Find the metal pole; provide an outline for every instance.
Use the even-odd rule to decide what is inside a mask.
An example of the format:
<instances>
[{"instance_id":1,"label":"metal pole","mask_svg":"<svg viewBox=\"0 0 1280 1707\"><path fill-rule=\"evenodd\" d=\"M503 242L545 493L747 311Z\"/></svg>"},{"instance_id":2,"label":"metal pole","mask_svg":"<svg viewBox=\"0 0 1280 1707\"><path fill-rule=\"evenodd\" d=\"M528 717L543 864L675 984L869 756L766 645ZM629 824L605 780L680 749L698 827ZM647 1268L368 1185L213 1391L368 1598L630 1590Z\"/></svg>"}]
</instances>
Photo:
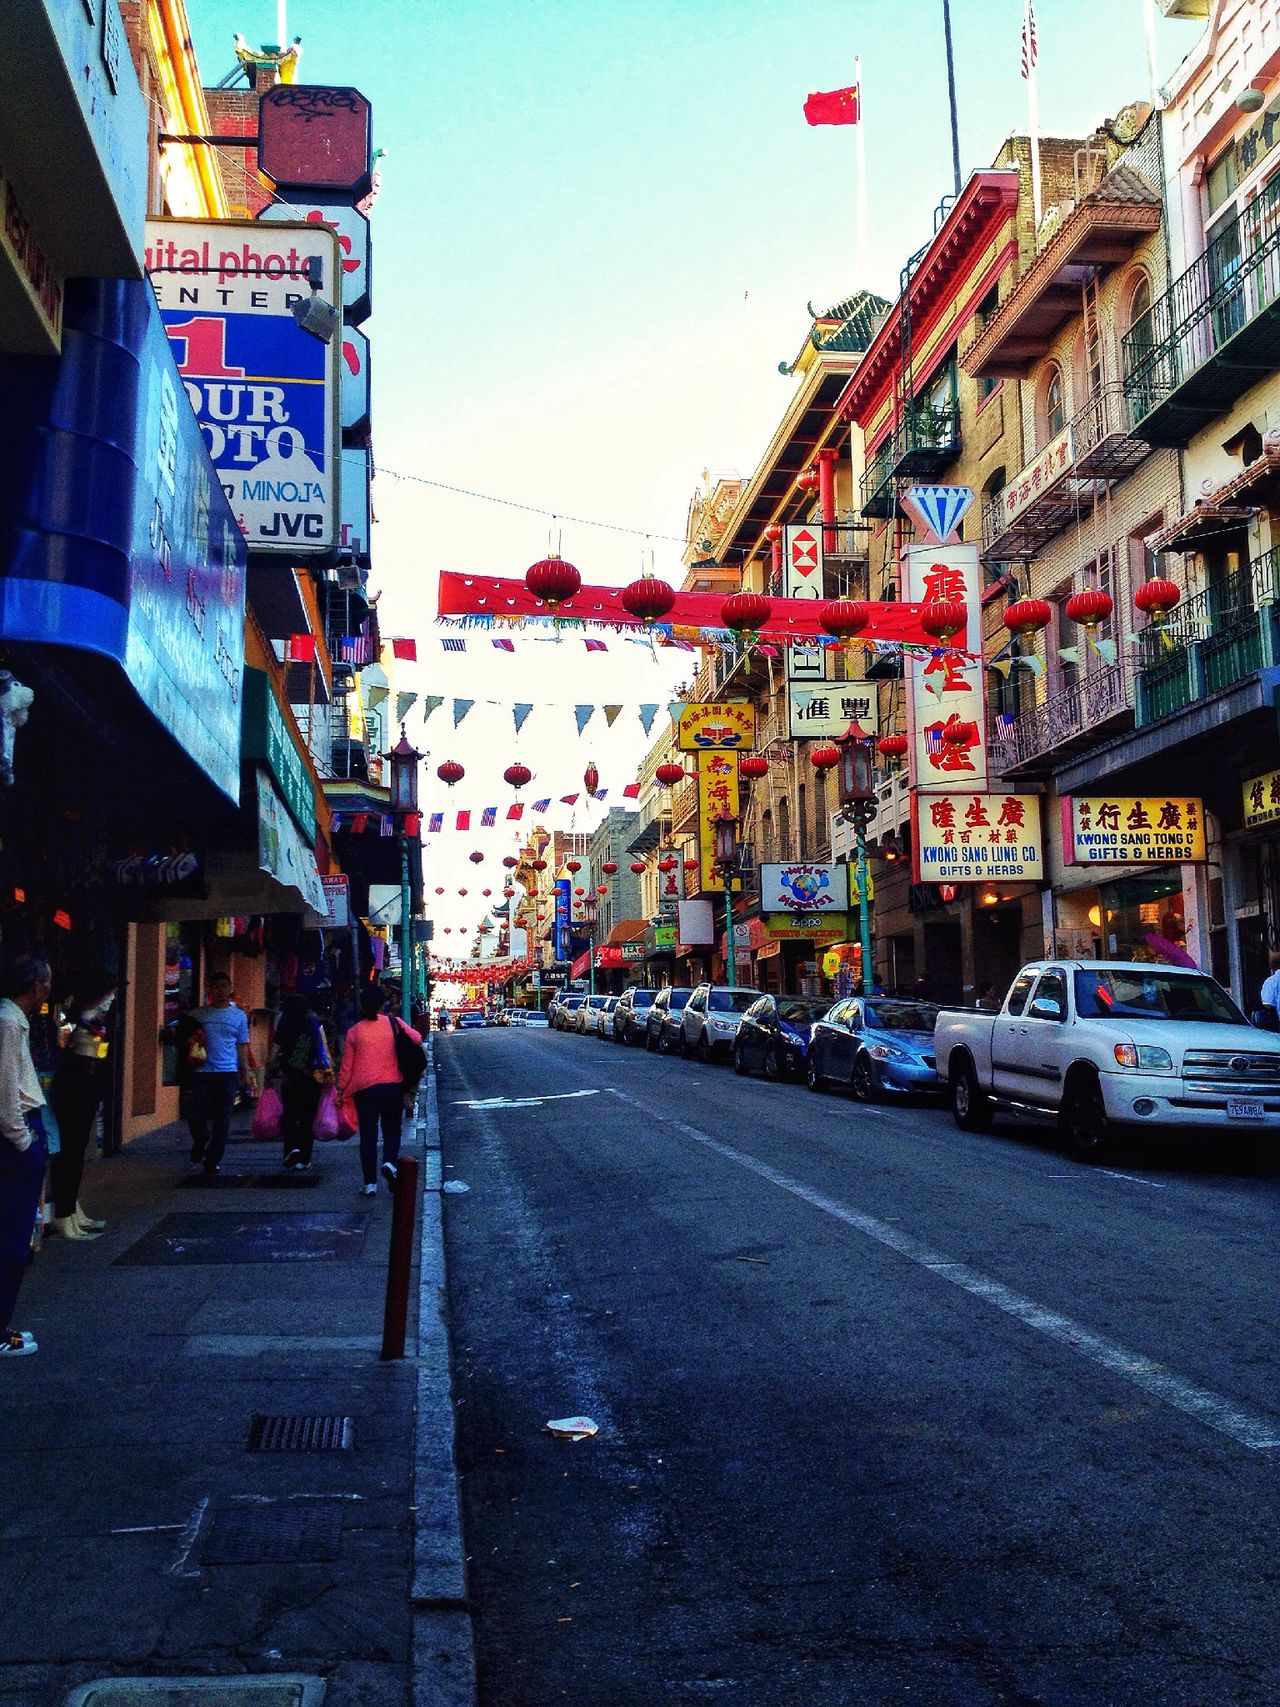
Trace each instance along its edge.
<instances>
[{"instance_id":1,"label":"metal pole","mask_svg":"<svg viewBox=\"0 0 1280 1707\"><path fill-rule=\"evenodd\" d=\"M412 933L408 838L407 829L402 829L401 845L401 1017L407 1025L411 1017Z\"/></svg>"},{"instance_id":2,"label":"metal pole","mask_svg":"<svg viewBox=\"0 0 1280 1707\"><path fill-rule=\"evenodd\" d=\"M393 1204L381 1360L395 1360L404 1356L419 1174L419 1164L417 1158L402 1156L397 1163L397 1177L393 1192Z\"/></svg>"},{"instance_id":3,"label":"metal pole","mask_svg":"<svg viewBox=\"0 0 1280 1707\"><path fill-rule=\"evenodd\" d=\"M956 93L950 7L950 0L943 0L943 16L952 147L954 191L958 198L961 191L961 172Z\"/></svg>"},{"instance_id":4,"label":"metal pole","mask_svg":"<svg viewBox=\"0 0 1280 1707\"><path fill-rule=\"evenodd\" d=\"M731 987L736 984L736 958L734 938L734 927L732 909L732 883L731 868L727 866L722 868L725 888L726 928L726 961L727 981Z\"/></svg>"},{"instance_id":5,"label":"metal pole","mask_svg":"<svg viewBox=\"0 0 1280 1707\"><path fill-rule=\"evenodd\" d=\"M868 999L873 993L873 982L871 958L871 941L870 908L868 892L868 867L866 838L867 818L860 813L857 822L857 870L859 894L859 911L863 996Z\"/></svg>"},{"instance_id":6,"label":"metal pole","mask_svg":"<svg viewBox=\"0 0 1280 1707\"><path fill-rule=\"evenodd\" d=\"M589 955L589 993L593 998L596 992L594 950L595 946L595 932L594 925L589 922L588 927Z\"/></svg>"}]
</instances>

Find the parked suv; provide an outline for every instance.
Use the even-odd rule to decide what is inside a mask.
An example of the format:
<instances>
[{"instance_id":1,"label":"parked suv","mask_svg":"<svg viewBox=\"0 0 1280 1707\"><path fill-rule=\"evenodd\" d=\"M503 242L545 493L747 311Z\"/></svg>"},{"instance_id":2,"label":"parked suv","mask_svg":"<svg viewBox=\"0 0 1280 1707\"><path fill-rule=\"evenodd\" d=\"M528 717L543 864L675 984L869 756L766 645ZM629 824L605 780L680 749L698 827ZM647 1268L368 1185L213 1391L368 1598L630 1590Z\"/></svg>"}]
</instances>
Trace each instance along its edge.
<instances>
[{"instance_id":1,"label":"parked suv","mask_svg":"<svg viewBox=\"0 0 1280 1707\"><path fill-rule=\"evenodd\" d=\"M613 1013L613 1035L615 1040L627 1046L647 1039L647 1016L659 991L640 987L631 987L623 992Z\"/></svg>"},{"instance_id":2,"label":"parked suv","mask_svg":"<svg viewBox=\"0 0 1280 1707\"><path fill-rule=\"evenodd\" d=\"M573 1029L573 1021L577 1010L587 998L581 993L573 992L566 995L556 1004L550 1020L555 1029L566 1030Z\"/></svg>"},{"instance_id":3,"label":"parked suv","mask_svg":"<svg viewBox=\"0 0 1280 1707\"><path fill-rule=\"evenodd\" d=\"M646 1022L646 1049L667 1054L679 1047L681 1021L683 1009L693 992L690 988L668 986L659 991L648 1011Z\"/></svg>"},{"instance_id":4,"label":"parked suv","mask_svg":"<svg viewBox=\"0 0 1280 1707\"><path fill-rule=\"evenodd\" d=\"M686 1055L696 1054L701 1061L708 1062L717 1054L731 1053L744 1014L763 994L757 988L702 984L695 989L681 1014L680 1052Z\"/></svg>"}]
</instances>

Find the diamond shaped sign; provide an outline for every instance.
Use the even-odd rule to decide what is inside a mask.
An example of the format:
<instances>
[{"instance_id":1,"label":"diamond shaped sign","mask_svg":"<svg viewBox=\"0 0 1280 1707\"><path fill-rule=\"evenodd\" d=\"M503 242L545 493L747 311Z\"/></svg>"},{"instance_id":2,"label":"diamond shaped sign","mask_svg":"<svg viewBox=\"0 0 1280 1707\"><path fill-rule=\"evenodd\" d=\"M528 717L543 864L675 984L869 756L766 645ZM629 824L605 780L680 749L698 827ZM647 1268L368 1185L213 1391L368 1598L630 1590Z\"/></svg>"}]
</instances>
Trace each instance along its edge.
<instances>
[{"instance_id":1,"label":"diamond shaped sign","mask_svg":"<svg viewBox=\"0 0 1280 1707\"><path fill-rule=\"evenodd\" d=\"M946 543L953 538L962 518L974 501L973 489L962 486L914 485L907 490L901 501L903 506L926 535L934 536L925 543Z\"/></svg>"}]
</instances>

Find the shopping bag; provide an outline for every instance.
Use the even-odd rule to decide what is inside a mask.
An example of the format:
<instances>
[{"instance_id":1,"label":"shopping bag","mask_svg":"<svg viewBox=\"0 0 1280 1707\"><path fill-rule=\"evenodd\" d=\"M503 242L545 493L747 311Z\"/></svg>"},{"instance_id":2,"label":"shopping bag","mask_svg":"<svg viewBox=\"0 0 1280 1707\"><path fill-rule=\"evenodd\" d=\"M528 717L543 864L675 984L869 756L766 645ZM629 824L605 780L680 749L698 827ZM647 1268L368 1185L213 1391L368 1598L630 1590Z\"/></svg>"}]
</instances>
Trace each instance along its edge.
<instances>
[{"instance_id":1,"label":"shopping bag","mask_svg":"<svg viewBox=\"0 0 1280 1707\"><path fill-rule=\"evenodd\" d=\"M333 1087L325 1088L321 1098L313 1126L313 1136L318 1141L326 1141L338 1139L341 1135L336 1095Z\"/></svg>"},{"instance_id":2,"label":"shopping bag","mask_svg":"<svg viewBox=\"0 0 1280 1707\"><path fill-rule=\"evenodd\" d=\"M267 1086L259 1098L251 1129L252 1139L263 1141L278 1140L281 1136L283 1105L279 1092L273 1086Z\"/></svg>"},{"instance_id":3,"label":"shopping bag","mask_svg":"<svg viewBox=\"0 0 1280 1707\"><path fill-rule=\"evenodd\" d=\"M339 1101L337 1108L339 1130L338 1137L344 1139L354 1136L358 1130L358 1115L353 1101Z\"/></svg>"}]
</instances>

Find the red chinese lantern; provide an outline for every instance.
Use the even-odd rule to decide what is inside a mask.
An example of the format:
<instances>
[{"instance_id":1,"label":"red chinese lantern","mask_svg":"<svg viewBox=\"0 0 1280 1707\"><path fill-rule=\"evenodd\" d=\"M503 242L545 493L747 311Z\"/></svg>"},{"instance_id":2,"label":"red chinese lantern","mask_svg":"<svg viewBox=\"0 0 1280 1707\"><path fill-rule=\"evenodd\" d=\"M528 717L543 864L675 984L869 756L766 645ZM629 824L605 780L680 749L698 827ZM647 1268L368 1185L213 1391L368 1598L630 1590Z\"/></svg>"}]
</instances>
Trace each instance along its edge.
<instances>
[{"instance_id":1,"label":"red chinese lantern","mask_svg":"<svg viewBox=\"0 0 1280 1707\"><path fill-rule=\"evenodd\" d=\"M812 466L802 471L796 478L796 487L803 492L813 492L818 490L820 485L820 473L817 467Z\"/></svg>"},{"instance_id":2,"label":"red chinese lantern","mask_svg":"<svg viewBox=\"0 0 1280 1707\"><path fill-rule=\"evenodd\" d=\"M600 780L598 770L594 762L589 761L583 775L584 787L589 795L593 796L598 792Z\"/></svg>"},{"instance_id":3,"label":"red chinese lantern","mask_svg":"<svg viewBox=\"0 0 1280 1707\"><path fill-rule=\"evenodd\" d=\"M439 896L443 895L445 891L443 887L437 887L435 890L435 894Z\"/></svg>"},{"instance_id":4,"label":"red chinese lantern","mask_svg":"<svg viewBox=\"0 0 1280 1707\"><path fill-rule=\"evenodd\" d=\"M655 780L664 788L670 787L681 781L685 775L683 764L672 761L666 761L655 768Z\"/></svg>"},{"instance_id":5,"label":"red chinese lantern","mask_svg":"<svg viewBox=\"0 0 1280 1707\"><path fill-rule=\"evenodd\" d=\"M471 863L478 865L484 861L484 853L476 849L468 856Z\"/></svg>"},{"instance_id":6,"label":"red chinese lantern","mask_svg":"<svg viewBox=\"0 0 1280 1707\"><path fill-rule=\"evenodd\" d=\"M684 862L684 869L685 873L690 874L698 872L700 868L699 863L696 859L686 859Z\"/></svg>"},{"instance_id":7,"label":"red chinese lantern","mask_svg":"<svg viewBox=\"0 0 1280 1707\"><path fill-rule=\"evenodd\" d=\"M679 862L673 858L668 858L658 863L658 871L665 873L669 873L675 871L678 867Z\"/></svg>"},{"instance_id":8,"label":"red chinese lantern","mask_svg":"<svg viewBox=\"0 0 1280 1707\"><path fill-rule=\"evenodd\" d=\"M1101 589L1088 588L1069 596L1064 608L1068 619L1083 626L1091 633L1101 623L1110 618L1113 610L1113 601L1110 595Z\"/></svg>"},{"instance_id":9,"label":"red chinese lantern","mask_svg":"<svg viewBox=\"0 0 1280 1707\"><path fill-rule=\"evenodd\" d=\"M565 868L572 874L575 874L581 870L581 863L575 859L571 859L566 862Z\"/></svg>"},{"instance_id":10,"label":"red chinese lantern","mask_svg":"<svg viewBox=\"0 0 1280 1707\"><path fill-rule=\"evenodd\" d=\"M607 861L602 864L602 872L607 875L611 876L617 872L619 868L617 863L612 861Z\"/></svg>"},{"instance_id":11,"label":"red chinese lantern","mask_svg":"<svg viewBox=\"0 0 1280 1707\"><path fill-rule=\"evenodd\" d=\"M436 773L439 779L451 788L465 776L464 766L453 760L446 760L437 767Z\"/></svg>"},{"instance_id":12,"label":"red chinese lantern","mask_svg":"<svg viewBox=\"0 0 1280 1707\"><path fill-rule=\"evenodd\" d=\"M619 596L619 601L628 613L639 619L647 626L667 615L676 602L676 594L669 584L651 575L645 575L624 588Z\"/></svg>"},{"instance_id":13,"label":"red chinese lantern","mask_svg":"<svg viewBox=\"0 0 1280 1707\"><path fill-rule=\"evenodd\" d=\"M459 888L458 893L459 897L466 897L468 892L466 888Z\"/></svg>"},{"instance_id":14,"label":"red chinese lantern","mask_svg":"<svg viewBox=\"0 0 1280 1707\"><path fill-rule=\"evenodd\" d=\"M597 885L597 893L602 896L608 895L609 891L609 886L606 884Z\"/></svg>"},{"instance_id":15,"label":"red chinese lantern","mask_svg":"<svg viewBox=\"0 0 1280 1707\"><path fill-rule=\"evenodd\" d=\"M1162 626L1168 614L1181 600L1181 591L1171 580L1156 576L1140 586L1134 596L1135 606L1157 626Z\"/></svg>"},{"instance_id":16,"label":"red chinese lantern","mask_svg":"<svg viewBox=\"0 0 1280 1707\"><path fill-rule=\"evenodd\" d=\"M520 861L514 856L508 855L503 858L502 862L503 866L510 870L516 868Z\"/></svg>"},{"instance_id":17,"label":"red chinese lantern","mask_svg":"<svg viewBox=\"0 0 1280 1707\"><path fill-rule=\"evenodd\" d=\"M576 897L582 897L585 893L585 889L580 887L581 888L575 888L574 893Z\"/></svg>"},{"instance_id":18,"label":"red chinese lantern","mask_svg":"<svg viewBox=\"0 0 1280 1707\"><path fill-rule=\"evenodd\" d=\"M445 926L444 931L445 934L451 934L451 927Z\"/></svg>"},{"instance_id":19,"label":"red chinese lantern","mask_svg":"<svg viewBox=\"0 0 1280 1707\"><path fill-rule=\"evenodd\" d=\"M630 869L634 874L639 875L643 873L646 868L644 861L636 861L631 864Z\"/></svg>"},{"instance_id":20,"label":"red chinese lantern","mask_svg":"<svg viewBox=\"0 0 1280 1707\"><path fill-rule=\"evenodd\" d=\"M1031 635L1048 627L1053 615L1053 608L1046 600L1038 598L1025 598L1007 604L1004 616L1005 626L1013 636Z\"/></svg>"},{"instance_id":21,"label":"red chinese lantern","mask_svg":"<svg viewBox=\"0 0 1280 1707\"><path fill-rule=\"evenodd\" d=\"M504 897L508 899L512 898L516 892L513 887L508 886L504 888L503 893Z\"/></svg>"},{"instance_id":22,"label":"red chinese lantern","mask_svg":"<svg viewBox=\"0 0 1280 1707\"><path fill-rule=\"evenodd\" d=\"M514 789L518 790L527 784L532 778L532 771L521 762L517 761L509 765L503 773L504 780Z\"/></svg>"},{"instance_id":23,"label":"red chinese lantern","mask_svg":"<svg viewBox=\"0 0 1280 1707\"><path fill-rule=\"evenodd\" d=\"M905 757L908 750L908 744L907 737L902 734L888 734L879 739L877 745L880 755L889 762L895 763Z\"/></svg>"},{"instance_id":24,"label":"red chinese lantern","mask_svg":"<svg viewBox=\"0 0 1280 1707\"><path fill-rule=\"evenodd\" d=\"M739 592L726 599L721 610L722 625L742 638L757 635L772 613L772 602L761 594L750 592Z\"/></svg>"},{"instance_id":25,"label":"red chinese lantern","mask_svg":"<svg viewBox=\"0 0 1280 1707\"><path fill-rule=\"evenodd\" d=\"M766 776L769 771L769 760L762 755L746 755L739 759L738 769L740 778L750 781L758 780Z\"/></svg>"},{"instance_id":26,"label":"red chinese lantern","mask_svg":"<svg viewBox=\"0 0 1280 1707\"><path fill-rule=\"evenodd\" d=\"M765 528L765 538L772 544L781 540L783 536L783 527L779 523L774 523Z\"/></svg>"},{"instance_id":27,"label":"red chinese lantern","mask_svg":"<svg viewBox=\"0 0 1280 1707\"><path fill-rule=\"evenodd\" d=\"M966 626L966 609L961 602L950 599L932 599L921 606L919 621L925 632L938 638L946 643Z\"/></svg>"},{"instance_id":28,"label":"red chinese lantern","mask_svg":"<svg viewBox=\"0 0 1280 1707\"><path fill-rule=\"evenodd\" d=\"M942 740L948 745L957 749L966 748L976 743L977 737L977 730L974 723L957 719L950 719L942 731Z\"/></svg>"},{"instance_id":29,"label":"red chinese lantern","mask_svg":"<svg viewBox=\"0 0 1280 1707\"><path fill-rule=\"evenodd\" d=\"M577 568L557 554L553 553L530 566L525 575L525 584L530 593L541 600L553 611L562 603L578 592L581 586L581 576Z\"/></svg>"},{"instance_id":30,"label":"red chinese lantern","mask_svg":"<svg viewBox=\"0 0 1280 1707\"><path fill-rule=\"evenodd\" d=\"M490 888L486 888L481 891L482 897L487 898L491 897L492 891Z\"/></svg>"},{"instance_id":31,"label":"red chinese lantern","mask_svg":"<svg viewBox=\"0 0 1280 1707\"><path fill-rule=\"evenodd\" d=\"M867 625L870 619L870 610L865 602L846 598L837 598L824 602L820 614L820 625L824 631L839 640L847 640L861 632Z\"/></svg>"},{"instance_id":32,"label":"red chinese lantern","mask_svg":"<svg viewBox=\"0 0 1280 1707\"><path fill-rule=\"evenodd\" d=\"M822 774L837 767L840 761L840 755L838 749L832 745L824 744L811 749L809 756L812 766L818 773Z\"/></svg>"},{"instance_id":33,"label":"red chinese lantern","mask_svg":"<svg viewBox=\"0 0 1280 1707\"><path fill-rule=\"evenodd\" d=\"M538 872L544 872L547 868L547 862L543 859L539 859L532 862L532 869Z\"/></svg>"}]
</instances>

